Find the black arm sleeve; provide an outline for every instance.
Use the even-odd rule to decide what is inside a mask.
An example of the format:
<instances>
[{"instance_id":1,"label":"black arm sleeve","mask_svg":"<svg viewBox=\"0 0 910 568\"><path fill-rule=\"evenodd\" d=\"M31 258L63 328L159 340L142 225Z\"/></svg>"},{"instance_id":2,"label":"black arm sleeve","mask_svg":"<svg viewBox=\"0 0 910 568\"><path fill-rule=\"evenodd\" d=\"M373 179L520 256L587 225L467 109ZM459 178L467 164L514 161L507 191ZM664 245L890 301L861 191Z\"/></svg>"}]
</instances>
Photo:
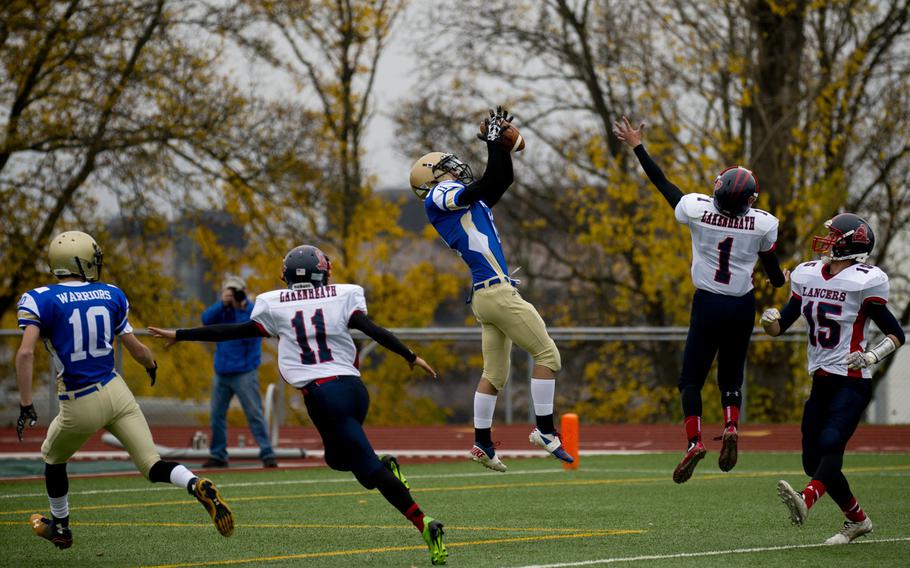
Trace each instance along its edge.
<instances>
[{"instance_id":1,"label":"black arm sleeve","mask_svg":"<svg viewBox=\"0 0 910 568\"><path fill-rule=\"evenodd\" d=\"M895 336L899 341L899 345L904 345L906 338L903 329L896 317L893 315L885 304L877 303L871 303L866 306L866 311L869 316L875 323L882 333Z\"/></svg>"},{"instance_id":2,"label":"black arm sleeve","mask_svg":"<svg viewBox=\"0 0 910 568\"><path fill-rule=\"evenodd\" d=\"M675 209L683 195L682 191L668 180L662 171L656 164L644 148L643 144L640 144L634 148L634 152L646 174L652 183L661 193L670 205Z\"/></svg>"},{"instance_id":3,"label":"black arm sleeve","mask_svg":"<svg viewBox=\"0 0 910 568\"><path fill-rule=\"evenodd\" d=\"M781 311L781 317L779 321L781 335L782 334L791 327L801 315L801 299L796 296L792 295L789 301Z\"/></svg>"},{"instance_id":4,"label":"black arm sleeve","mask_svg":"<svg viewBox=\"0 0 910 568\"><path fill-rule=\"evenodd\" d=\"M773 249L765 252L759 252L759 257L762 263L765 272L768 276L772 285L777 289L785 284L786 280L780 266L778 257L777 256Z\"/></svg>"},{"instance_id":5,"label":"black arm sleeve","mask_svg":"<svg viewBox=\"0 0 910 568\"><path fill-rule=\"evenodd\" d=\"M414 362L417 358L416 354L405 345L390 331L376 324L363 312L357 311L352 314L348 323L348 327L359 330L385 348L401 356L410 363Z\"/></svg>"},{"instance_id":6,"label":"black arm sleeve","mask_svg":"<svg viewBox=\"0 0 910 568\"><path fill-rule=\"evenodd\" d=\"M176 337L177 341L202 341L217 342L229 340L259 337L268 337L268 334L253 319L246 322L233 324L217 324L186 329L180 329L176 330Z\"/></svg>"},{"instance_id":7,"label":"black arm sleeve","mask_svg":"<svg viewBox=\"0 0 910 568\"><path fill-rule=\"evenodd\" d=\"M459 205L468 205L482 200L490 207L494 206L514 181L511 153L498 143L487 142L488 152L488 161L483 176L478 180L467 185L465 189L458 198Z\"/></svg>"}]
</instances>

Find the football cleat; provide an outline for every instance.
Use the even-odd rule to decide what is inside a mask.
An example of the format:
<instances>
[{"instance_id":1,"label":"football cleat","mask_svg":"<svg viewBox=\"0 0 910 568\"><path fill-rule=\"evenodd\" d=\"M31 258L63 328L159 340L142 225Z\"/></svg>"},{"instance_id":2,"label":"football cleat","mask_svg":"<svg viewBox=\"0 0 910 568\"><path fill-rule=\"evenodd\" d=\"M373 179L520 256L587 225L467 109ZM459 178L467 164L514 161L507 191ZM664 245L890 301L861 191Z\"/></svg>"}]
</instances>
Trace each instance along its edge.
<instances>
[{"instance_id":1,"label":"football cleat","mask_svg":"<svg viewBox=\"0 0 910 568\"><path fill-rule=\"evenodd\" d=\"M799 526L805 522L809 513L809 509L805 502L804 496L792 488L789 483L784 480L780 480L777 485L778 493L780 500L787 506L792 524Z\"/></svg>"},{"instance_id":2,"label":"football cleat","mask_svg":"<svg viewBox=\"0 0 910 568\"><path fill-rule=\"evenodd\" d=\"M54 524L50 519L39 513L35 513L30 518L30 522L33 532L38 536L51 542L60 549L65 549L71 547L73 543L73 538L72 533L68 527L64 527Z\"/></svg>"},{"instance_id":3,"label":"football cleat","mask_svg":"<svg viewBox=\"0 0 910 568\"><path fill-rule=\"evenodd\" d=\"M672 475L673 481L679 484L684 483L690 479L697 465L706 455L706 449L700 440L696 443L693 443L687 451L684 457L674 470Z\"/></svg>"},{"instance_id":4,"label":"football cleat","mask_svg":"<svg viewBox=\"0 0 910 568\"><path fill-rule=\"evenodd\" d=\"M529 434L529 443L545 450L554 457L566 463L574 463L574 458L565 451L562 447L559 434L555 432L552 434L543 434L537 427Z\"/></svg>"},{"instance_id":5,"label":"football cleat","mask_svg":"<svg viewBox=\"0 0 910 568\"><path fill-rule=\"evenodd\" d=\"M738 457L738 450L737 446L738 438L738 431L735 425L731 423L725 428L721 437L722 445L718 459L718 463L720 470L726 472L733 469L737 463Z\"/></svg>"},{"instance_id":6,"label":"football cleat","mask_svg":"<svg viewBox=\"0 0 910 568\"><path fill-rule=\"evenodd\" d=\"M205 508L211 517L219 533L226 537L232 536L234 530L234 522L233 515L231 510L221 497L220 493L212 481L204 478L198 478L195 485L193 493L196 498Z\"/></svg>"},{"instance_id":7,"label":"football cleat","mask_svg":"<svg viewBox=\"0 0 910 568\"><path fill-rule=\"evenodd\" d=\"M848 544L857 538L873 532L873 526L870 518L868 516L862 521L856 522L848 520L844 522L843 528L836 534L825 541L825 545L837 545Z\"/></svg>"},{"instance_id":8,"label":"football cleat","mask_svg":"<svg viewBox=\"0 0 910 568\"><path fill-rule=\"evenodd\" d=\"M429 549L431 561L432 565L442 565L446 564L447 556L447 551L443 542L443 524L426 515L424 518L424 529L422 533L423 538Z\"/></svg>"},{"instance_id":9,"label":"football cleat","mask_svg":"<svg viewBox=\"0 0 910 568\"><path fill-rule=\"evenodd\" d=\"M506 465L495 455L495 451L493 446L485 448L475 443L470 451L473 461L477 462L494 471L505 472L507 469Z\"/></svg>"},{"instance_id":10,"label":"football cleat","mask_svg":"<svg viewBox=\"0 0 910 568\"><path fill-rule=\"evenodd\" d=\"M391 455L381 455L379 458L383 465L392 472L395 477L408 489L410 489L408 481L401 471L396 458Z\"/></svg>"}]
</instances>

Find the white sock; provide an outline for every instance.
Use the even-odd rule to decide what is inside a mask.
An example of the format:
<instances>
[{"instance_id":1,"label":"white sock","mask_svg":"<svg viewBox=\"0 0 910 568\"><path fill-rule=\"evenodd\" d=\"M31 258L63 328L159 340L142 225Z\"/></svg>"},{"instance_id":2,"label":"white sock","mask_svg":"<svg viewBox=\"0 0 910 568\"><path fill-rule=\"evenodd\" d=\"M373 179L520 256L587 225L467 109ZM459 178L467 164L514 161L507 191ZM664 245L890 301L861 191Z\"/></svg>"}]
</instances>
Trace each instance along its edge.
<instances>
[{"instance_id":1,"label":"white sock","mask_svg":"<svg viewBox=\"0 0 910 568\"><path fill-rule=\"evenodd\" d=\"M483 429L492 427L492 421L495 409L497 399L497 395L493 395L477 392L475 392L474 401L474 427Z\"/></svg>"},{"instance_id":2,"label":"white sock","mask_svg":"<svg viewBox=\"0 0 910 568\"><path fill-rule=\"evenodd\" d=\"M531 378L531 393L536 416L545 416L553 414L553 404L555 393L555 379L541 379Z\"/></svg>"},{"instance_id":3,"label":"white sock","mask_svg":"<svg viewBox=\"0 0 910 568\"><path fill-rule=\"evenodd\" d=\"M53 517L61 519L68 517L69 513L68 504L68 494L61 497L49 497L50 510Z\"/></svg>"},{"instance_id":4,"label":"white sock","mask_svg":"<svg viewBox=\"0 0 910 568\"><path fill-rule=\"evenodd\" d=\"M192 479L197 477L196 475L183 465L178 465L170 472L170 482L179 487L186 489L189 483Z\"/></svg>"}]
</instances>

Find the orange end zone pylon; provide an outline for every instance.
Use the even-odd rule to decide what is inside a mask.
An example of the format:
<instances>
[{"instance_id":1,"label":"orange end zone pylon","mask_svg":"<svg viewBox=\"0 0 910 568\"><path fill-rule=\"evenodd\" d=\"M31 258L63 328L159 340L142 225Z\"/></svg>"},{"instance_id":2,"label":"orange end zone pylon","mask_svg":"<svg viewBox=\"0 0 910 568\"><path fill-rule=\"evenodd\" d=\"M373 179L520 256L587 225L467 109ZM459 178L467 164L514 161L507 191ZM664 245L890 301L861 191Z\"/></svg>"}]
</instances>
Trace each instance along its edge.
<instances>
[{"instance_id":1,"label":"orange end zone pylon","mask_svg":"<svg viewBox=\"0 0 910 568\"><path fill-rule=\"evenodd\" d=\"M579 450L579 422L578 415L574 413L568 413L561 416L560 435L562 444L566 452L570 454L574 459L574 463L562 463L565 470L578 469L580 461Z\"/></svg>"}]
</instances>

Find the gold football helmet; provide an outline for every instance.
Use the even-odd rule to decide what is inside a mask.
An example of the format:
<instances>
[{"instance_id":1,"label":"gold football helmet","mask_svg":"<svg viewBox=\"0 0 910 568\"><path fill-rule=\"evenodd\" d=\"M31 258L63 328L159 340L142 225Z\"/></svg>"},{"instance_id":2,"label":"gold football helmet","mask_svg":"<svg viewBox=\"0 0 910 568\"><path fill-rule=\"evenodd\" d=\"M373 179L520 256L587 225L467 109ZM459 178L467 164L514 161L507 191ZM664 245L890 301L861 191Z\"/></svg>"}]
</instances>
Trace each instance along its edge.
<instances>
[{"instance_id":1,"label":"gold football helmet","mask_svg":"<svg viewBox=\"0 0 910 568\"><path fill-rule=\"evenodd\" d=\"M59 278L70 276L78 277L86 281L96 281L100 279L103 260L102 251L94 239L88 234L78 231L66 231L53 238L50 244L48 255L50 267L53 274Z\"/></svg>"},{"instance_id":2,"label":"gold football helmet","mask_svg":"<svg viewBox=\"0 0 910 568\"><path fill-rule=\"evenodd\" d=\"M470 166L458 159L454 154L439 152L430 152L417 160L412 167L410 173L410 186L419 199L425 199L430 190L441 182L449 180L457 180L466 184L474 181Z\"/></svg>"}]
</instances>

